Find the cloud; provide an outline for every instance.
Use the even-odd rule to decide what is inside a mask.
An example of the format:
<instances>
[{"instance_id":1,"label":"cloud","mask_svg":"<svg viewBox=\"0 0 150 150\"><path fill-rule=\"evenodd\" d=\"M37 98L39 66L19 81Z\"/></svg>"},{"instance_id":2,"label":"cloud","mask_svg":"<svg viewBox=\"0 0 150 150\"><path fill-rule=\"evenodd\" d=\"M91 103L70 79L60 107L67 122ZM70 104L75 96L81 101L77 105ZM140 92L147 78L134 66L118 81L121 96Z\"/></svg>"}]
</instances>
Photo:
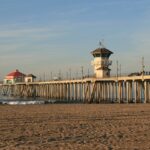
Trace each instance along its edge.
<instances>
[{"instance_id":1,"label":"cloud","mask_svg":"<svg viewBox=\"0 0 150 150\"><path fill-rule=\"evenodd\" d=\"M0 38L15 38L26 37L36 39L44 39L50 37L58 37L65 34L65 32L56 31L56 29L51 29L47 27L38 28L30 27L32 28L28 28L12 29L8 29L8 28L0 30Z\"/></svg>"}]
</instances>

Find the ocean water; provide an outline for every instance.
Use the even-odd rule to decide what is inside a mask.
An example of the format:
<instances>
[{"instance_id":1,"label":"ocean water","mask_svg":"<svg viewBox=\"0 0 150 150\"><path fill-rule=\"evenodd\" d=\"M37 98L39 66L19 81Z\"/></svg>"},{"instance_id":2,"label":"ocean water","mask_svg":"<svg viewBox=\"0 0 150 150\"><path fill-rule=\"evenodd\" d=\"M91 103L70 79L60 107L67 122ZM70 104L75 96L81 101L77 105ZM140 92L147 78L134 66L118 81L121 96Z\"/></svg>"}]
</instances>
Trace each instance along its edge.
<instances>
[{"instance_id":1,"label":"ocean water","mask_svg":"<svg viewBox=\"0 0 150 150\"><path fill-rule=\"evenodd\" d=\"M54 103L57 101L55 100L51 100L36 98L38 99L26 98L15 97L5 96L0 96L0 104L16 105L26 105L39 104L43 104Z\"/></svg>"}]
</instances>

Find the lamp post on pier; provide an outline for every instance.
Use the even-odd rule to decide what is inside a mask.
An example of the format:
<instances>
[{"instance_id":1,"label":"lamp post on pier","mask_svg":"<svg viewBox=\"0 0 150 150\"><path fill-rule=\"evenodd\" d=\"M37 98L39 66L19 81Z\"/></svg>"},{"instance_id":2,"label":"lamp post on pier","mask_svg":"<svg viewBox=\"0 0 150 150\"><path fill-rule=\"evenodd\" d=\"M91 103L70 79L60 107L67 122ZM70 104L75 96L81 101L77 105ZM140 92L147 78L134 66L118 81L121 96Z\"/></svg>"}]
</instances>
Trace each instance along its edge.
<instances>
[{"instance_id":1,"label":"lamp post on pier","mask_svg":"<svg viewBox=\"0 0 150 150\"><path fill-rule=\"evenodd\" d=\"M69 68L69 73L70 79L71 81L71 68Z\"/></svg>"},{"instance_id":2,"label":"lamp post on pier","mask_svg":"<svg viewBox=\"0 0 150 150\"><path fill-rule=\"evenodd\" d=\"M84 69L83 71L84 67L82 66L81 65L81 71L82 78L83 80Z\"/></svg>"}]
</instances>

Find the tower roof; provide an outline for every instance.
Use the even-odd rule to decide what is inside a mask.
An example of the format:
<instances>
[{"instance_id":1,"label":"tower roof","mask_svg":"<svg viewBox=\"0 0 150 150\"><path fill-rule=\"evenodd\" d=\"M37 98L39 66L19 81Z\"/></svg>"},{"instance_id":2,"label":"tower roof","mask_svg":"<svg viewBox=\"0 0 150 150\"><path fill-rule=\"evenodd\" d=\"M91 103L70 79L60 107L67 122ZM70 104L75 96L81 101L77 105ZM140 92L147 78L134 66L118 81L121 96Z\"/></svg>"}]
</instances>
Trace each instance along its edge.
<instances>
[{"instance_id":1,"label":"tower roof","mask_svg":"<svg viewBox=\"0 0 150 150\"><path fill-rule=\"evenodd\" d=\"M98 48L91 52L92 53L92 55L99 54L113 54L113 52L105 48Z\"/></svg>"}]
</instances>

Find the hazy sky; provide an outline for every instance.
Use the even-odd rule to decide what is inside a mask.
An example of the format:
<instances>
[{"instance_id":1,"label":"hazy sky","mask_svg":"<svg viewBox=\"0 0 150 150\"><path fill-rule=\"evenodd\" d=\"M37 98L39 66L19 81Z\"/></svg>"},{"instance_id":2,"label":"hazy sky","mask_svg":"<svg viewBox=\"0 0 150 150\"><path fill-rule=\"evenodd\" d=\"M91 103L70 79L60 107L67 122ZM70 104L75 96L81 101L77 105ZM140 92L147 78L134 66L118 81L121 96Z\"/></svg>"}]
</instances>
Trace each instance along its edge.
<instances>
[{"instance_id":1,"label":"hazy sky","mask_svg":"<svg viewBox=\"0 0 150 150\"><path fill-rule=\"evenodd\" d=\"M144 56L145 60L146 70L150 70L150 58L149 60L150 52L150 0L0 0L0 80L8 73L18 68L22 73L31 73L42 77L45 73L48 77L52 71L55 76L60 70L66 77L66 72L72 67L72 74L81 75L81 66L84 66L84 72L87 74L88 67L90 69L90 73L92 73L91 61L93 58L90 53L90 52L98 47L99 40L104 39L104 44L106 47L114 52L111 58L113 60L112 73L116 73L116 61L117 59L122 66L122 73L139 71L141 68L141 57Z\"/></svg>"}]
</instances>

